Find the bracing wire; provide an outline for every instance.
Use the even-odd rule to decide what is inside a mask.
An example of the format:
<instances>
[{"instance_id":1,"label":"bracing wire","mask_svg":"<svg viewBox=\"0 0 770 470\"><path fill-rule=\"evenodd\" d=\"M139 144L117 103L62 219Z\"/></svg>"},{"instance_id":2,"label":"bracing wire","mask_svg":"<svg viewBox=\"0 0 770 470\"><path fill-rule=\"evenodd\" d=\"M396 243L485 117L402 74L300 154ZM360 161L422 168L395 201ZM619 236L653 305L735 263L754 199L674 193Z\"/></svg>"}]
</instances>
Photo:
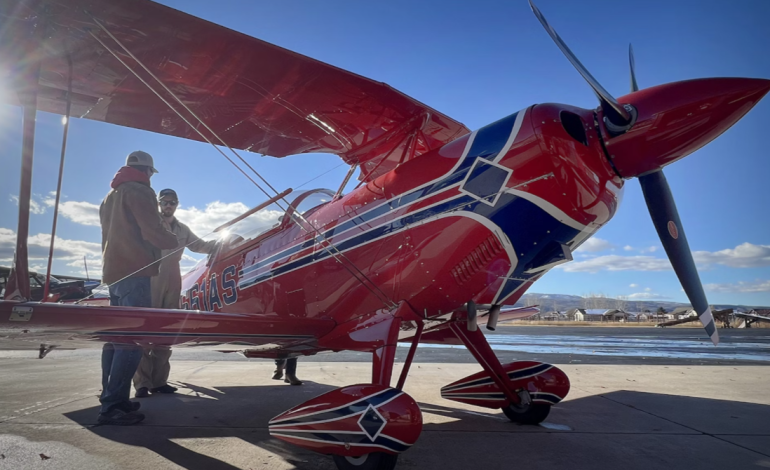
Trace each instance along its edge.
<instances>
[{"instance_id":1,"label":"bracing wire","mask_svg":"<svg viewBox=\"0 0 770 470\"><path fill-rule=\"evenodd\" d=\"M301 214L294 212L291 216L300 220L311 229L306 228L303 224L298 224L305 232L317 234L315 240L365 287L387 307L393 308L397 305L364 273L343 254L315 227ZM93 32L87 31L91 36L152 92L159 98L188 125L200 135L204 140L210 144L229 162L234 166L250 181L268 197L272 196L252 178L174 107L156 90L123 60L97 36ZM275 193L279 194L277 190L236 152L183 102L116 38L96 19L92 17L93 21L109 36L139 65L154 79L205 128L225 146ZM284 198L280 198L286 203L287 208L282 207L280 203L276 202L277 206L283 210L288 210L289 203ZM359 275L368 281L369 285L361 279ZM346 262L340 261L341 256ZM354 269L358 274L354 273Z\"/></svg>"}]
</instances>

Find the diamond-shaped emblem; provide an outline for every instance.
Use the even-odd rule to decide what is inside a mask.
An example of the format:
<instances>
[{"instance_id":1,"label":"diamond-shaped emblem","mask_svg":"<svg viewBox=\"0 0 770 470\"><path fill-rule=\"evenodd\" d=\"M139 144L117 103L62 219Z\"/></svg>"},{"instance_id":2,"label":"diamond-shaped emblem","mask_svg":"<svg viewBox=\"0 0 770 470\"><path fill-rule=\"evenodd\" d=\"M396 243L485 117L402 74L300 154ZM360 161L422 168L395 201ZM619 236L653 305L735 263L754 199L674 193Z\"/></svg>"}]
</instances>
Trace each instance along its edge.
<instances>
[{"instance_id":1,"label":"diamond-shaped emblem","mask_svg":"<svg viewBox=\"0 0 770 470\"><path fill-rule=\"evenodd\" d=\"M477 158L461 185L460 190L475 197L482 202L491 206L494 206L499 198L512 171L510 169L484 159Z\"/></svg>"},{"instance_id":2,"label":"diamond-shaped emblem","mask_svg":"<svg viewBox=\"0 0 770 470\"><path fill-rule=\"evenodd\" d=\"M371 441L375 441L384 427L385 427L386 421L382 415L370 404L366 411L362 415L358 422L358 425Z\"/></svg>"}]
</instances>

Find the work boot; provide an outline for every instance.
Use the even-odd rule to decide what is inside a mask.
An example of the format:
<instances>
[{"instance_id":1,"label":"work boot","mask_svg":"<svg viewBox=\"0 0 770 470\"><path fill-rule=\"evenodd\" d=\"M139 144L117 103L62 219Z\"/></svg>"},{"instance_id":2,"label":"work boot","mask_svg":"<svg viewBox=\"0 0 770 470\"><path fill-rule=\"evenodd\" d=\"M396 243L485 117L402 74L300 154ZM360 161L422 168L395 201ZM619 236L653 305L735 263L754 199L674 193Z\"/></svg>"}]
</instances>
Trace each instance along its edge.
<instances>
[{"instance_id":1,"label":"work boot","mask_svg":"<svg viewBox=\"0 0 770 470\"><path fill-rule=\"evenodd\" d=\"M135 394L135 398L144 398L149 396L149 389L146 387L142 387L137 389Z\"/></svg>"},{"instance_id":2,"label":"work boot","mask_svg":"<svg viewBox=\"0 0 770 470\"><path fill-rule=\"evenodd\" d=\"M118 408L126 412L133 412L137 411L141 408L141 404L140 402L132 401L127 401L115 406Z\"/></svg>"},{"instance_id":3,"label":"work boot","mask_svg":"<svg viewBox=\"0 0 770 470\"><path fill-rule=\"evenodd\" d=\"M134 425L144 420L145 415L134 411L125 411L119 407L116 407L105 413L100 413L97 420L98 424L105 425Z\"/></svg>"},{"instance_id":4,"label":"work boot","mask_svg":"<svg viewBox=\"0 0 770 470\"><path fill-rule=\"evenodd\" d=\"M303 383L302 381L297 378L295 374L291 373L287 373L284 382L293 385L302 385Z\"/></svg>"},{"instance_id":5,"label":"work boot","mask_svg":"<svg viewBox=\"0 0 770 470\"><path fill-rule=\"evenodd\" d=\"M154 394L171 394L175 393L178 389L174 387L167 384L160 387L156 387L151 389L150 392Z\"/></svg>"},{"instance_id":6,"label":"work boot","mask_svg":"<svg viewBox=\"0 0 770 470\"><path fill-rule=\"evenodd\" d=\"M283 367L276 367L276 368L272 377L273 380L281 380L283 377Z\"/></svg>"}]
</instances>

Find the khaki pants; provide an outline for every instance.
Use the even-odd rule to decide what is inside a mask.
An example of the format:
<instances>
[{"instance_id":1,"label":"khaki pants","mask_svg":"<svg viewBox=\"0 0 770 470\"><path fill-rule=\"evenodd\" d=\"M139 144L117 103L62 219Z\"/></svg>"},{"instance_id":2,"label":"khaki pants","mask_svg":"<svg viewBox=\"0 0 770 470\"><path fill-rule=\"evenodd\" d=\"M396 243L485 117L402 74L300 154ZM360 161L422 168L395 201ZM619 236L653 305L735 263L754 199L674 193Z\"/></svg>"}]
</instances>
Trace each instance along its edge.
<instances>
[{"instance_id":1,"label":"khaki pants","mask_svg":"<svg viewBox=\"0 0 770 470\"><path fill-rule=\"evenodd\" d=\"M170 370L169 360L172 352L168 346L151 346L144 348L142 359L133 378L135 390L144 387L151 389L167 385ZM175 309L179 308L179 301L181 290L181 280L177 269L176 277L173 275L173 271L168 269L164 271L162 266L160 274L151 278L152 307L157 308L170 308Z\"/></svg>"},{"instance_id":2,"label":"khaki pants","mask_svg":"<svg viewBox=\"0 0 770 470\"><path fill-rule=\"evenodd\" d=\"M170 348L166 346L153 346L155 347L144 348L141 360L133 379L135 390L144 387L151 389L159 387L167 384L170 371L170 366L169 359L172 352Z\"/></svg>"}]
</instances>

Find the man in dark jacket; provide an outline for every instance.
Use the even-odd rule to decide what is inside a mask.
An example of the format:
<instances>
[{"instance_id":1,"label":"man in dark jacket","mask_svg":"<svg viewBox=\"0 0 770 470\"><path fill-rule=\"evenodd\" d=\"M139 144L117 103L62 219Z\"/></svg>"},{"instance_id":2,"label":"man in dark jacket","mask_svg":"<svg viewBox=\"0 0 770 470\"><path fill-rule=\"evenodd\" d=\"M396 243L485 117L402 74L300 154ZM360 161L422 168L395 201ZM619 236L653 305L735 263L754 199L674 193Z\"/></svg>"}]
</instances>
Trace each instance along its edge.
<instances>
[{"instance_id":1,"label":"man in dark jacket","mask_svg":"<svg viewBox=\"0 0 770 470\"><path fill-rule=\"evenodd\" d=\"M158 274L158 262L162 250L177 247L177 236L164 228L155 204L155 193L150 186L150 178L156 171L152 157L144 151L134 151L127 158L126 165L118 171L111 183L112 189L105 198L100 208L100 217L102 232L103 282L109 285L110 301L111 306L151 307L150 277ZM103 349L102 360L102 394L100 398L101 406L98 422L103 424L131 425L144 420L144 414L138 413L139 403L129 401L131 381L142 355L142 348L135 344L106 343Z\"/></svg>"}]
</instances>

